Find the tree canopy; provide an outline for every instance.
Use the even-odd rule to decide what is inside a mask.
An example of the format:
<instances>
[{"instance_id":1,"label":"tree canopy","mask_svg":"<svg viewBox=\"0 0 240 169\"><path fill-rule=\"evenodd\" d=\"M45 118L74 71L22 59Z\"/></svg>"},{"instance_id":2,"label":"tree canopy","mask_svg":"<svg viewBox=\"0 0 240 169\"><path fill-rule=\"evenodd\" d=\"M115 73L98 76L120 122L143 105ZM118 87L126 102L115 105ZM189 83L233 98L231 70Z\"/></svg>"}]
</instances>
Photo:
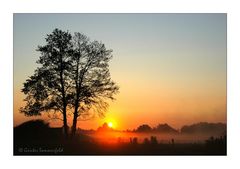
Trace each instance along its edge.
<instances>
[{"instance_id":1,"label":"tree canopy","mask_svg":"<svg viewBox=\"0 0 240 169\"><path fill-rule=\"evenodd\" d=\"M73 36L68 32L56 29L50 34L46 36L46 44L43 46L38 46L37 51L40 52L40 56L37 62L40 66L35 70L33 75L28 78L24 84L22 91L26 96L25 101L26 105L19 110L27 116L41 115L41 113L48 113L50 118L62 119L66 136L68 132L67 113L73 115L72 132L74 136L76 129L78 119L88 119L93 114L97 113L101 116L103 116L108 106L108 99L113 100L115 94L119 91L119 87L111 79L109 68L109 62L112 57L112 50L106 48L103 43L96 41L91 41L86 35L79 33L75 33ZM63 118L59 117L59 113L60 113Z\"/></svg>"}]
</instances>

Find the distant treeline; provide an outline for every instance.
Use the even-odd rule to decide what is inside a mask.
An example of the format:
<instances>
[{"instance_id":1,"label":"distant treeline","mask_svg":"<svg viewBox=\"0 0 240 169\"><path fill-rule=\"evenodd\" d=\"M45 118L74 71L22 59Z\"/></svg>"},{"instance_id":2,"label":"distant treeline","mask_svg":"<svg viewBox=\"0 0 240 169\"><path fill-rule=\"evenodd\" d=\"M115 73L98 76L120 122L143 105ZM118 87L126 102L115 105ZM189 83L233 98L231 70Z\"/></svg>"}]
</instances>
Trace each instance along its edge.
<instances>
[{"instance_id":1,"label":"distant treeline","mask_svg":"<svg viewBox=\"0 0 240 169\"><path fill-rule=\"evenodd\" d=\"M160 133L177 134L209 134L226 135L226 124L222 123L215 123L202 122L198 123L189 125L185 125L180 129L179 130L175 129L166 123L164 124L159 124L155 127L151 127L147 124L143 124L137 127L136 129L132 130L125 130L128 132L139 132L143 133L156 132ZM30 121L23 123L15 128L15 131L24 131L27 133L25 134L32 133L36 133L40 134L41 132L45 133L45 132L41 130L45 130L50 129L49 124L44 122L43 120L37 120L33 121ZM96 131L117 131L112 128L108 127L107 123L104 123L103 125L99 127ZM54 133L62 130L60 126L59 128L51 128L54 129ZM94 132L94 130L85 130L78 128L78 131L90 131Z\"/></svg>"},{"instance_id":2,"label":"distant treeline","mask_svg":"<svg viewBox=\"0 0 240 169\"><path fill-rule=\"evenodd\" d=\"M154 132L169 133L178 134L176 133L186 134L207 133L226 134L226 124L222 123L215 123L202 122L198 123L189 125L185 125L179 130L177 130L165 123L166 124L160 124L155 127L152 128L147 124L140 125L138 128L133 131L136 132Z\"/></svg>"},{"instance_id":3,"label":"distant treeline","mask_svg":"<svg viewBox=\"0 0 240 169\"><path fill-rule=\"evenodd\" d=\"M222 135L226 135L226 124L224 123L212 123L204 122L200 122L198 123L197 123L189 125L185 125L179 129L178 130L172 127L166 123L162 124L159 124L155 127L151 127L150 125L146 124L139 125L136 129L132 130L124 130L127 132L137 132L144 133L155 132L159 133L178 134L211 134ZM105 123L96 130L98 131L117 131L108 126L107 123ZM84 130L79 128L78 131L87 131L89 132L90 130ZM90 131L94 132L94 130L92 130Z\"/></svg>"}]
</instances>

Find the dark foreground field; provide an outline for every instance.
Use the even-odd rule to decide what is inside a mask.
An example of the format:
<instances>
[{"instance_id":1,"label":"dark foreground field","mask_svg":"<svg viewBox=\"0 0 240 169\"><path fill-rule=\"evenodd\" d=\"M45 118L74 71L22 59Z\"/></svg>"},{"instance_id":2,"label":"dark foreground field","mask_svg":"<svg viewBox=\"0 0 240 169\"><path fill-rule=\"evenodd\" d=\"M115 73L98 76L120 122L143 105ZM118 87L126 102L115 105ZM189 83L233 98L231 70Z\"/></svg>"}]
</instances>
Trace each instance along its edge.
<instances>
[{"instance_id":1,"label":"dark foreground field","mask_svg":"<svg viewBox=\"0 0 240 169\"><path fill-rule=\"evenodd\" d=\"M187 143L185 144L181 143L175 144L171 143L167 144L149 143L120 143L102 143L86 140L81 140L81 136L80 139L71 139L66 142L64 138L52 139L53 140L45 139L36 139L28 140L22 139L18 140L15 136L14 145L14 155L226 155L226 143L224 140L216 139L210 139L205 143Z\"/></svg>"},{"instance_id":2,"label":"dark foreground field","mask_svg":"<svg viewBox=\"0 0 240 169\"><path fill-rule=\"evenodd\" d=\"M200 142L193 143L176 142L173 138L166 142L162 142L155 136L144 136L144 139L140 140L140 134L133 133L115 132L110 133L106 132L98 132L94 131L90 133L79 132L74 138L70 136L66 139L62 133L60 128L51 128L46 124L41 121L37 121L31 122L31 121L14 128L14 155L226 155L226 136L215 137L210 137L210 138ZM125 135L126 139L124 141L122 137L115 137L120 135L119 134ZM115 140L111 140L114 136ZM200 140L198 136L197 140Z\"/></svg>"}]
</instances>

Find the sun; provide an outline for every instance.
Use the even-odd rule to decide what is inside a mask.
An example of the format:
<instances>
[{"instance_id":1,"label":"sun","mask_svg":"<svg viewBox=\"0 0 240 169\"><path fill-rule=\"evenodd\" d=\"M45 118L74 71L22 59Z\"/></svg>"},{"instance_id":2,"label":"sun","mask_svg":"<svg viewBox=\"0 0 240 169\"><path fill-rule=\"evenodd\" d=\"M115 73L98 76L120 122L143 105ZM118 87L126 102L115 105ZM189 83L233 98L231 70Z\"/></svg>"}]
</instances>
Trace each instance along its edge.
<instances>
[{"instance_id":1,"label":"sun","mask_svg":"<svg viewBox=\"0 0 240 169\"><path fill-rule=\"evenodd\" d=\"M105 119L104 118L104 123L106 123L109 128L116 129L117 125L118 126L116 122L116 119L112 118L107 117L109 118Z\"/></svg>"},{"instance_id":2,"label":"sun","mask_svg":"<svg viewBox=\"0 0 240 169\"><path fill-rule=\"evenodd\" d=\"M112 128L113 127L113 123L112 122L108 122L108 127Z\"/></svg>"}]
</instances>

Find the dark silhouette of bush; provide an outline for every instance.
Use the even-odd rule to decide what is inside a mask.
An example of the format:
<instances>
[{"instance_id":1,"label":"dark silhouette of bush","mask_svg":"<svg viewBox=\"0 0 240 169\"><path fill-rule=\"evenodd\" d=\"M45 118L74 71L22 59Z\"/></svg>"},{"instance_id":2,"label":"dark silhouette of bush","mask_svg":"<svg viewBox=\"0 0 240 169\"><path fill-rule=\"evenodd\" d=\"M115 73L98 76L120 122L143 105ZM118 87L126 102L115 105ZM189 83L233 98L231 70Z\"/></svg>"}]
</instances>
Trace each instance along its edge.
<instances>
[{"instance_id":1,"label":"dark silhouette of bush","mask_svg":"<svg viewBox=\"0 0 240 169\"><path fill-rule=\"evenodd\" d=\"M150 144L150 142L148 138L144 138L143 144L148 145Z\"/></svg>"},{"instance_id":2,"label":"dark silhouette of bush","mask_svg":"<svg viewBox=\"0 0 240 169\"><path fill-rule=\"evenodd\" d=\"M227 142L226 138L226 134L225 136L215 137L213 137L213 136L208 139L205 141L206 151L209 152L214 152L216 154L226 154L226 140Z\"/></svg>"},{"instance_id":3,"label":"dark silhouette of bush","mask_svg":"<svg viewBox=\"0 0 240 169\"><path fill-rule=\"evenodd\" d=\"M155 136L151 136L150 141L151 139L151 144L154 145L158 144L157 137Z\"/></svg>"},{"instance_id":4,"label":"dark silhouette of bush","mask_svg":"<svg viewBox=\"0 0 240 169\"><path fill-rule=\"evenodd\" d=\"M171 142L173 146L175 143L175 141L172 137Z\"/></svg>"},{"instance_id":5,"label":"dark silhouette of bush","mask_svg":"<svg viewBox=\"0 0 240 169\"><path fill-rule=\"evenodd\" d=\"M130 137L130 144L138 144L138 140L137 137L132 137L134 138Z\"/></svg>"},{"instance_id":6,"label":"dark silhouette of bush","mask_svg":"<svg viewBox=\"0 0 240 169\"><path fill-rule=\"evenodd\" d=\"M166 133L172 133L177 134L178 132L178 131L170 126L166 123L164 124L157 124L159 125L155 128L153 130L157 132Z\"/></svg>"},{"instance_id":7,"label":"dark silhouette of bush","mask_svg":"<svg viewBox=\"0 0 240 169\"><path fill-rule=\"evenodd\" d=\"M217 138L214 138L213 136L211 137L205 141L205 142L207 146L220 145L225 145L226 143L226 136L221 136Z\"/></svg>"},{"instance_id":8,"label":"dark silhouette of bush","mask_svg":"<svg viewBox=\"0 0 240 169\"><path fill-rule=\"evenodd\" d=\"M23 123L20 125L15 127L14 130L14 140L16 144L21 143L27 144L28 143L48 143L54 141L52 140L59 141L63 136L63 129L62 127L56 128L50 128L48 123L47 123L42 120L32 120Z\"/></svg>"},{"instance_id":9,"label":"dark silhouette of bush","mask_svg":"<svg viewBox=\"0 0 240 169\"><path fill-rule=\"evenodd\" d=\"M14 128L14 136L19 139L29 139L40 138L42 137L48 132L49 128L49 124L44 122L43 120L33 120L25 122Z\"/></svg>"},{"instance_id":10,"label":"dark silhouette of bush","mask_svg":"<svg viewBox=\"0 0 240 169\"><path fill-rule=\"evenodd\" d=\"M152 130L152 129L149 125L145 124L144 124L140 126L139 126L136 131L137 132L151 132Z\"/></svg>"},{"instance_id":11,"label":"dark silhouette of bush","mask_svg":"<svg viewBox=\"0 0 240 169\"><path fill-rule=\"evenodd\" d=\"M190 125L186 125L181 128L181 133L186 134L202 133L202 134L206 133L207 134L211 133L216 134L221 134L226 132L226 124L222 123L213 123L201 122L199 123Z\"/></svg>"},{"instance_id":12,"label":"dark silhouette of bush","mask_svg":"<svg viewBox=\"0 0 240 169\"><path fill-rule=\"evenodd\" d=\"M97 129L97 131L101 132L112 131L113 131L113 129L109 127L107 123L104 123L102 126Z\"/></svg>"}]
</instances>

